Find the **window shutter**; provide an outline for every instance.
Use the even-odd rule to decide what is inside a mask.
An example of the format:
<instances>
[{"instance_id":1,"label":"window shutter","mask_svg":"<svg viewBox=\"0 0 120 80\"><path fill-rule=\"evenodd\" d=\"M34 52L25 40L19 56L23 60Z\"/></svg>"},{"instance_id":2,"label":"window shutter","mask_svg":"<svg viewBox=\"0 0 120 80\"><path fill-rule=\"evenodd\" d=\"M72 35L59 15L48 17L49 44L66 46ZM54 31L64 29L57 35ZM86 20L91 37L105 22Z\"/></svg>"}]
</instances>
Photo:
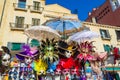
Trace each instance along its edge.
<instances>
[{"instance_id":1,"label":"window shutter","mask_svg":"<svg viewBox=\"0 0 120 80\"><path fill-rule=\"evenodd\" d=\"M19 50L21 50L21 48L24 43L14 43L8 42L8 47L9 49L14 51Z\"/></svg>"},{"instance_id":2,"label":"window shutter","mask_svg":"<svg viewBox=\"0 0 120 80\"><path fill-rule=\"evenodd\" d=\"M105 45L104 43L103 47L104 45L104 50L108 52L106 53L109 53L110 55L111 49L109 45Z\"/></svg>"},{"instance_id":3,"label":"window shutter","mask_svg":"<svg viewBox=\"0 0 120 80\"><path fill-rule=\"evenodd\" d=\"M115 30L117 39L118 41L120 38L120 31L119 30Z\"/></svg>"},{"instance_id":4,"label":"window shutter","mask_svg":"<svg viewBox=\"0 0 120 80\"><path fill-rule=\"evenodd\" d=\"M107 36L107 38L111 38L111 37L108 30L106 30Z\"/></svg>"},{"instance_id":5,"label":"window shutter","mask_svg":"<svg viewBox=\"0 0 120 80\"><path fill-rule=\"evenodd\" d=\"M102 31L102 29L100 29L101 38L103 38Z\"/></svg>"}]
</instances>

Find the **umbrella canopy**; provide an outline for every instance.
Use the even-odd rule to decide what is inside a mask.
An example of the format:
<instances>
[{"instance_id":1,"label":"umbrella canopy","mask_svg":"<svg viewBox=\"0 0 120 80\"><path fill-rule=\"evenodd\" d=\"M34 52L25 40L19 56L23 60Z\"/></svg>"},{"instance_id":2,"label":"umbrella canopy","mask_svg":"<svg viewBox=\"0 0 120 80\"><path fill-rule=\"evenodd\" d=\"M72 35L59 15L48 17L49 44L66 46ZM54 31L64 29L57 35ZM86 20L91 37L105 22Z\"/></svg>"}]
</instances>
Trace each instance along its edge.
<instances>
[{"instance_id":1,"label":"umbrella canopy","mask_svg":"<svg viewBox=\"0 0 120 80\"><path fill-rule=\"evenodd\" d=\"M83 30L85 31L78 32L69 37L69 40L79 42L86 40L89 40L90 39L99 37L99 34L96 32L95 32L88 30Z\"/></svg>"},{"instance_id":2,"label":"umbrella canopy","mask_svg":"<svg viewBox=\"0 0 120 80\"><path fill-rule=\"evenodd\" d=\"M42 40L47 39L45 38L51 39L55 38L56 39L60 39L61 36L60 36L58 32L47 26L33 26L29 28L28 28L24 31L27 36L31 38L39 40L39 41Z\"/></svg>"},{"instance_id":3,"label":"umbrella canopy","mask_svg":"<svg viewBox=\"0 0 120 80\"><path fill-rule=\"evenodd\" d=\"M57 31L61 34L63 34L61 35L69 34L80 31L82 26L82 24L79 20L71 18L65 17L64 15L64 18L62 18L52 19L47 21L42 25L48 26Z\"/></svg>"}]
</instances>

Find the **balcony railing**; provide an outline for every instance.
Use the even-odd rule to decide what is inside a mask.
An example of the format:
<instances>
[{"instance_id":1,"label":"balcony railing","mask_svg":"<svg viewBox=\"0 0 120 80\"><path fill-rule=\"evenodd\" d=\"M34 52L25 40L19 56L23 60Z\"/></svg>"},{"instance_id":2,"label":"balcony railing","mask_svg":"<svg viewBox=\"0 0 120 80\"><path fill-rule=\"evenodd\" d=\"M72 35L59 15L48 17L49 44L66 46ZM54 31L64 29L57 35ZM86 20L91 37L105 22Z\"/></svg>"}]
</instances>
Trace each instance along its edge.
<instances>
[{"instance_id":1,"label":"balcony railing","mask_svg":"<svg viewBox=\"0 0 120 80\"><path fill-rule=\"evenodd\" d=\"M11 30L23 30L29 27L31 25L29 24L20 24L14 23L10 23L10 26Z\"/></svg>"},{"instance_id":2,"label":"balcony railing","mask_svg":"<svg viewBox=\"0 0 120 80\"><path fill-rule=\"evenodd\" d=\"M14 8L18 10L22 10L27 11L27 10L29 6L24 3L20 3L22 2L18 3L13 3Z\"/></svg>"},{"instance_id":3,"label":"balcony railing","mask_svg":"<svg viewBox=\"0 0 120 80\"><path fill-rule=\"evenodd\" d=\"M41 12L45 9L42 7L34 6L30 6L30 11L32 12L36 12L43 13Z\"/></svg>"}]
</instances>

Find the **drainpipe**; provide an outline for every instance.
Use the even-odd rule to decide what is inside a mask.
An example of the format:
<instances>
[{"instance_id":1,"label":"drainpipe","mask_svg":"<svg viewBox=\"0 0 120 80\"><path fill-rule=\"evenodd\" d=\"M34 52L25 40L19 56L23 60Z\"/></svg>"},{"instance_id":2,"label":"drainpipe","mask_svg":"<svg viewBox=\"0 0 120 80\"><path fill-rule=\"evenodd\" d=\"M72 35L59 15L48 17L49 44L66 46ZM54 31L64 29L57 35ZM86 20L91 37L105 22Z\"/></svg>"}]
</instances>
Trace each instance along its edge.
<instances>
[{"instance_id":1,"label":"drainpipe","mask_svg":"<svg viewBox=\"0 0 120 80\"><path fill-rule=\"evenodd\" d=\"M0 28L1 26L4 13L5 6L6 4L6 0L4 0L4 3L1 16L0 23Z\"/></svg>"}]
</instances>

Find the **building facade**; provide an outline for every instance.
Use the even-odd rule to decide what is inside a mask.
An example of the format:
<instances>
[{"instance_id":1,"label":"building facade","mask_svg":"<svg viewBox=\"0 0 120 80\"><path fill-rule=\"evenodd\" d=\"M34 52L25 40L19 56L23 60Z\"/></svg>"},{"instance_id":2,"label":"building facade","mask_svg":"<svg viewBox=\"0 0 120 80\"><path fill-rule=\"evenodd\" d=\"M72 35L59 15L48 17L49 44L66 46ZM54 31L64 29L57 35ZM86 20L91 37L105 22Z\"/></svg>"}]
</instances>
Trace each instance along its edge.
<instances>
[{"instance_id":1,"label":"building facade","mask_svg":"<svg viewBox=\"0 0 120 80\"><path fill-rule=\"evenodd\" d=\"M27 28L32 27L30 26L42 25L42 23L43 23L47 20L53 18L61 17L67 15L73 16L77 18L77 15L71 14L71 11L57 4L47 5L45 5L45 0L0 0L1 4L0 2L0 14L1 18L0 33L0 46L2 45L7 46L12 50L20 50L18 49L22 46L21 45L28 42L28 37L24 34L24 30Z\"/></svg>"},{"instance_id":2,"label":"building facade","mask_svg":"<svg viewBox=\"0 0 120 80\"><path fill-rule=\"evenodd\" d=\"M120 31L120 27L106 25L94 23L88 22L83 22L83 26L89 27L88 28L92 31L93 31L97 32L100 36L100 37L92 39L94 42L95 40L94 45L96 46L96 50L99 52L102 52L107 51L109 54L110 52L111 45L113 47L118 47L120 50L120 34L119 36L120 32L119 34L117 34L117 30L119 33Z\"/></svg>"},{"instance_id":3,"label":"building facade","mask_svg":"<svg viewBox=\"0 0 120 80\"><path fill-rule=\"evenodd\" d=\"M120 28L120 21L119 23L120 19L120 14L119 16L120 12L120 0L107 0L103 3L105 4L103 4L97 8L93 8L93 11L91 12L89 12L88 17L86 20L88 22L94 22L102 24L110 25L115 26L119 26Z\"/></svg>"},{"instance_id":4,"label":"building facade","mask_svg":"<svg viewBox=\"0 0 120 80\"><path fill-rule=\"evenodd\" d=\"M0 46L5 45L3 46L7 46L12 50L19 50L22 44L29 42L28 39L28 37L24 34L24 30L29 27L37 25L41 25L47 20L54 18L66 16L71 16L75 18L78 18L78 16L74 14L71 14L71 11L57 4L47 5L45 5L45 1L43 0L30 0L32 1L24 0L8 0L5 2L2 0L2 3L0 3L1 9L0 8L1 12L0 15L2 15L4 8L4 12L0 28ZM110 47L111 45L114 46L119 47L120 50L120 29L119 27L106 25L99 24L87 22L83 22L83 26L91 27L90 28L90 30L98 32L98 33L103 36L96 39L95 47L96 45L97 47L97 51L101 52L105 51L104 47ZM5 7L4 5L5 3Z\"/></svg>"},{"instance_id":5,"label":"building facade","mask_svg":"<svg viewBox=\"0 0 120 80\"><path fill-rule=\"evenodd\" d=\"M114 48L117 48L119 52L118 54L120 55L120 33L118 35L117 31L120 32L120 28L120 27L106 25L95 23L87 22L83 22L83 26L89 27L88 28L92 31L97 32L100 36L97 38L91 39L91 41L96 41L92 44L96 47L95 50L95 51L99 53L100 52L104 52L106 51L108 56L106 61L104 62L106 67L109 67L106 69L110 70L108 69L112 70L113 68L114 67L114 69L116 69L120 67L120 60L118 59L116 60L116 64L115 64L114 63L114 58L113 60L114 56L113 58L113 52L112 52ZM114 66L113 65L113 64L115 65Z\"/></svg>"}]
</instances>

